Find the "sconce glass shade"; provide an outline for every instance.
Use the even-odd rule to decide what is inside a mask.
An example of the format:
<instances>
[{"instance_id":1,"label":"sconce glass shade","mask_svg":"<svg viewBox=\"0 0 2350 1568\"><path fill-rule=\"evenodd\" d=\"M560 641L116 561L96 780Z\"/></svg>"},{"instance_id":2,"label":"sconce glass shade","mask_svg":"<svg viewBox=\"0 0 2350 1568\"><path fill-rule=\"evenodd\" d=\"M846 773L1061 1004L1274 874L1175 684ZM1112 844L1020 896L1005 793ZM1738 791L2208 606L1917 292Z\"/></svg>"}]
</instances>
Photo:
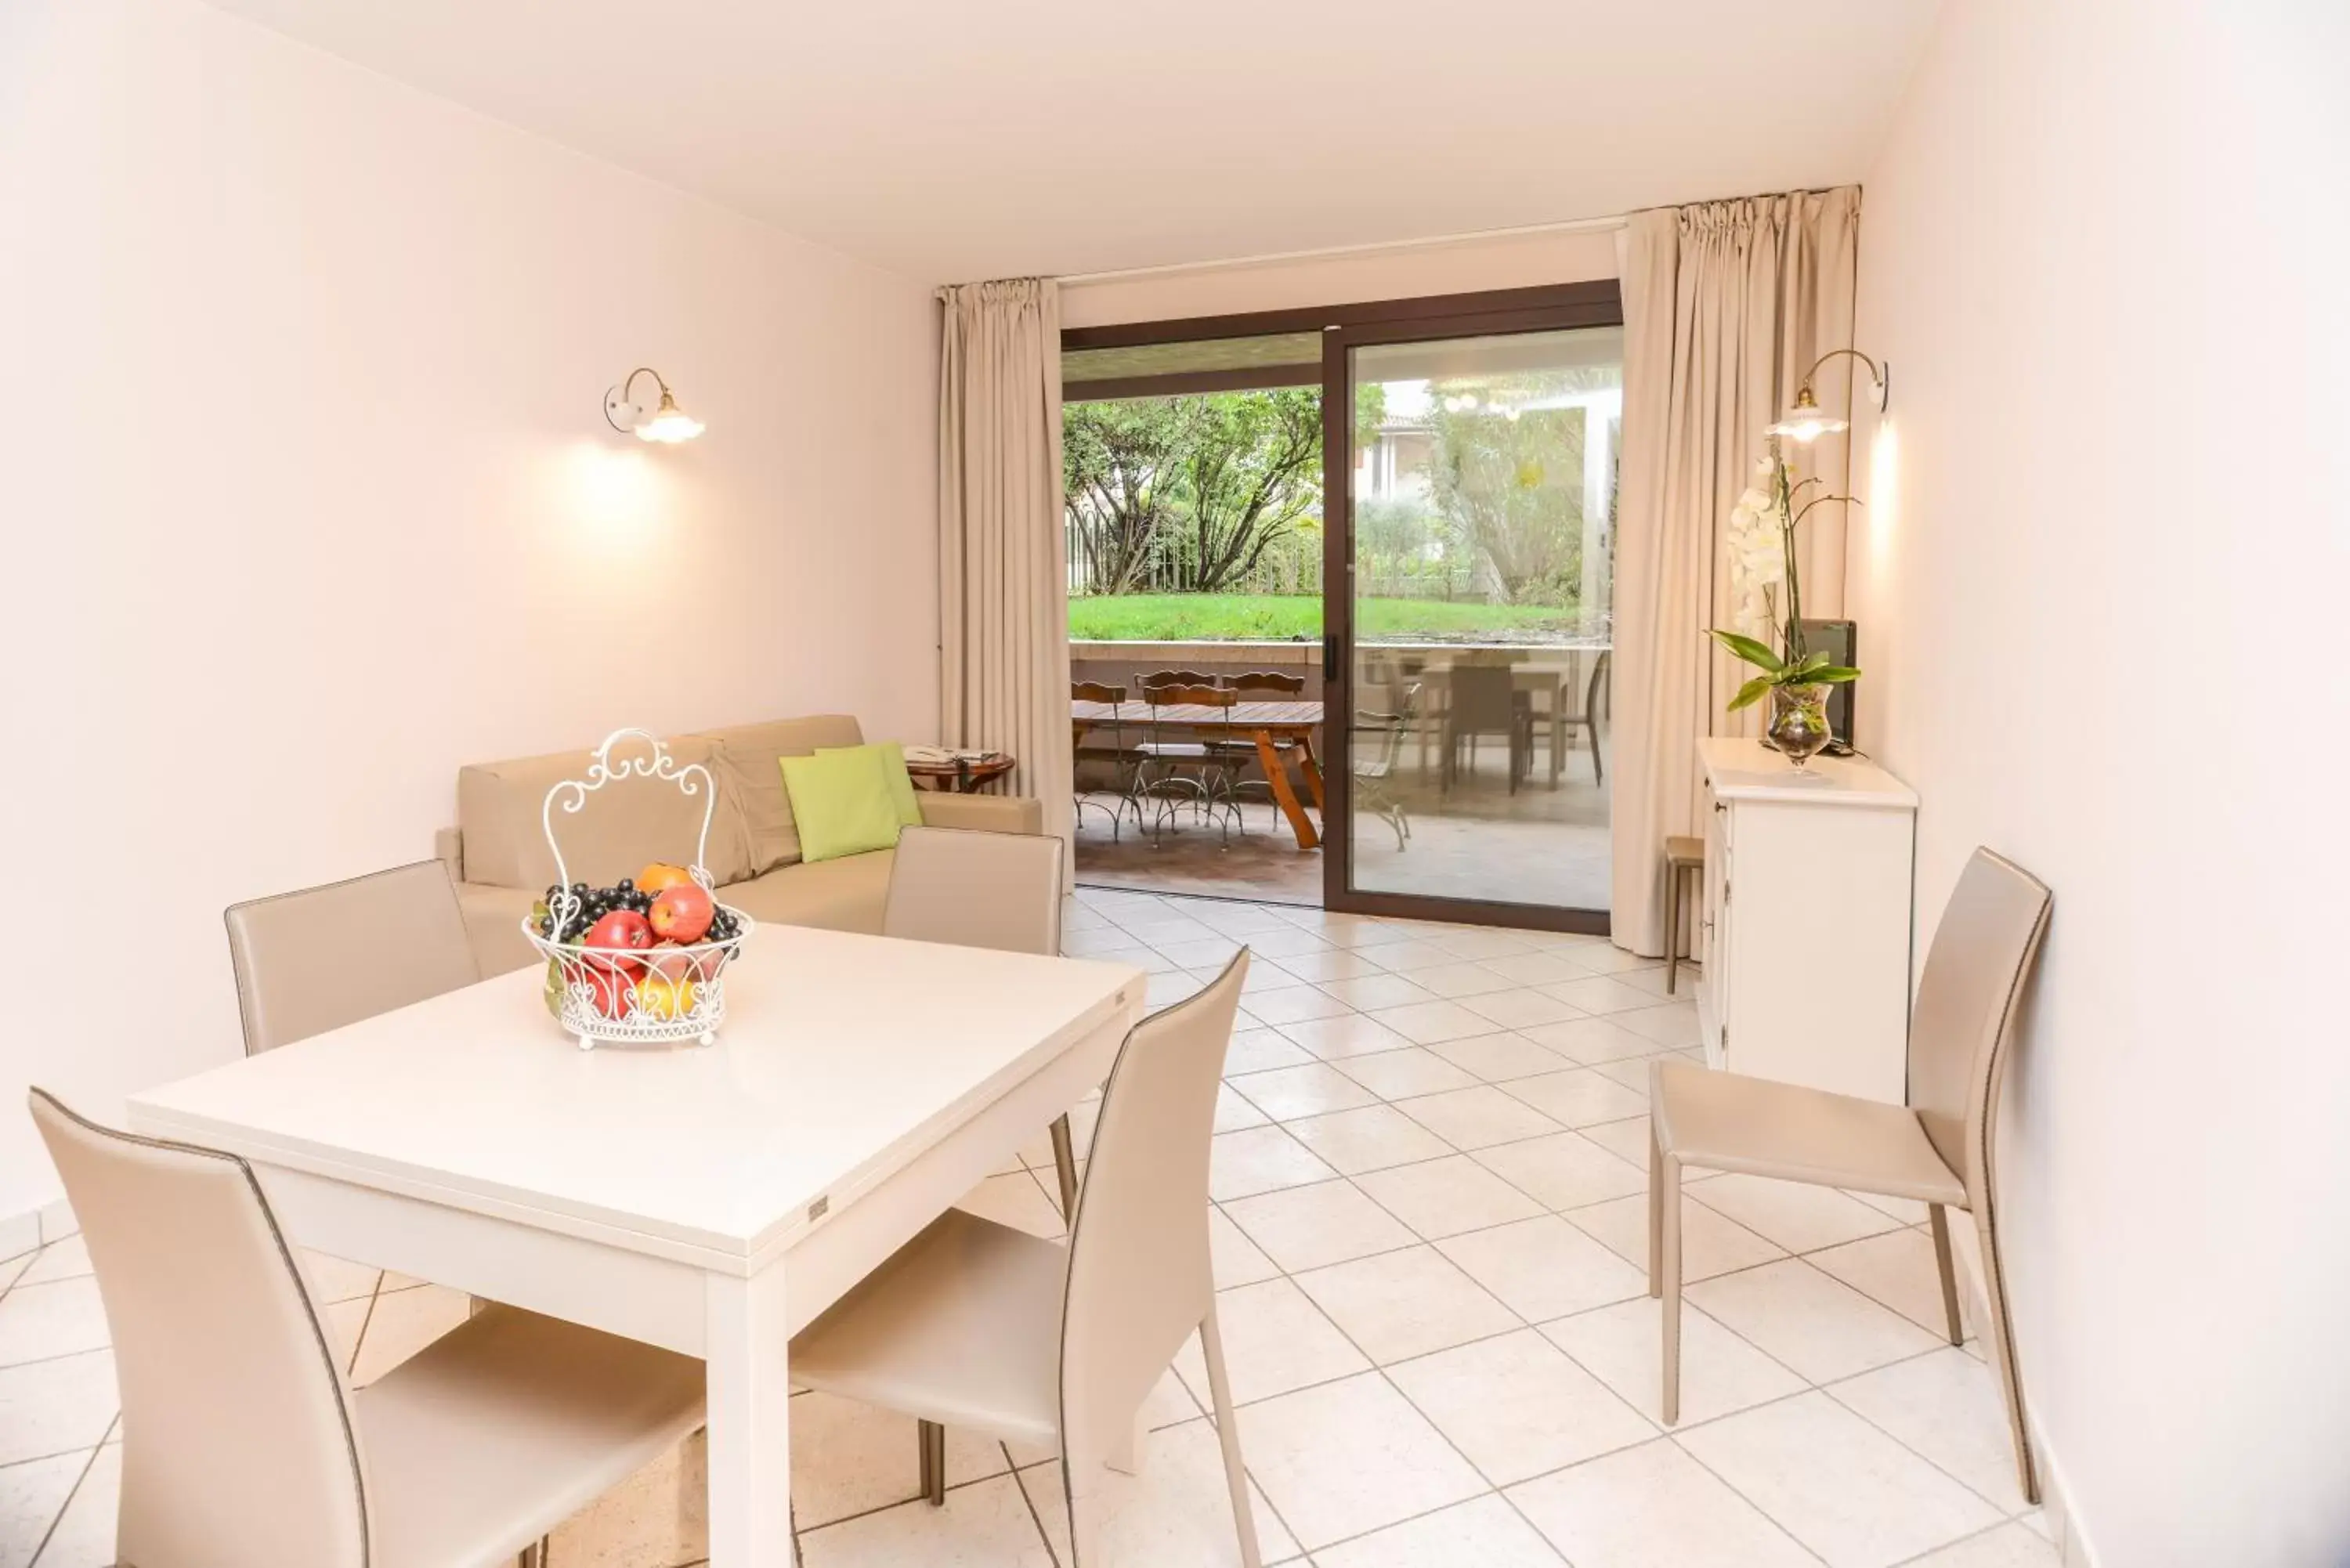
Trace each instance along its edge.
<instances>
[{"instance_id":1,"label":"sconce glass shade","mask_svg":"<svg viewBox=\"0 0 2350 1568\"><path fill-rule=\"evenodd\" d=\"M1790 439L1806 445L1824 435L1846 431L1851 427L1848 420L1832 415L1818 407L1812 386L1807 382L1800 389L1795 403L1786 410L1780 421L1767 427L1765 434Z\"/></svg>"},{"instance_id":2,"label":"sconce glass shade","mask_svg":"<svg viewBox=\"0 0 2350 1568\"><path fill-rule=\"evenodd\" d=\"M1825 435L1843 432L1850 429L1850 420L1827 413L1817 405L1812 378L1828 362L1842 356L1857 359L1868 371L1867 394L1873 405L1881 411L1888 408L1890 363L1881 362L1852 348L1831 349L1814 362L1801 383L1794 404L1774 423L1766 428L1766 434L1808 444Z\"/></svg>"},{"instance_id":3,"label":"sconce glass shade","mask_svg":"<svg viewBox=\"0 0 2350 1568\"><path fill-rule=\"evenodd\" d=\"M666 381L648 366L633 371L626 381L607 390L604 404L605 418L613 430L630 432L646 441L671 445L692 439L704 432L704 424L680 410ZM654 379L660 394L659 406L648 419L640 404L631 400L630 391L638 377L650 376Z\"/></svg>"},{"instance_id":4,"label":"sconce glass shade","mask_svg":"<svg viewBox=\"0 0 2350 1568\"><path fill-rule=\"evenodd\" d=\"M706 426L680 409L669 390L664 386L660 405L651 418L635 427L635 433L643 440L669 444L673 444L693 439L703 432Z\"/></svg>"}]
</instances>

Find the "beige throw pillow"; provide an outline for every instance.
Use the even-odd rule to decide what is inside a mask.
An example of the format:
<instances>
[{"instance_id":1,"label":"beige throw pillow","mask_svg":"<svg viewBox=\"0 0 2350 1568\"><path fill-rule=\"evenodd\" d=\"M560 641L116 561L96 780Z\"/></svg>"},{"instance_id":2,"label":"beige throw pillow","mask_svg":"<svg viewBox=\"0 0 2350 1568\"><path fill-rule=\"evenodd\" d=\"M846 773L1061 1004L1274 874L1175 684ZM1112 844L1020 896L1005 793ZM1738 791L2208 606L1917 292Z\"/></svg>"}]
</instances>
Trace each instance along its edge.
<instances>
[{"instance_id":1,"label":"beige throw pillow","mask_svg":"<svg viewBox=\"0 0 2350 1568\"><path fill-rule=\"evenodd\" d=\"M743 856L750 876L758 876L801 860L801 848L780 766L781 757L812 755L817 749L861 745L861 732L855 718L846 715L822 715L714 730L694 738L715 742L728 795L735 805L743 841Z\"/></svg>"}]
</instances>

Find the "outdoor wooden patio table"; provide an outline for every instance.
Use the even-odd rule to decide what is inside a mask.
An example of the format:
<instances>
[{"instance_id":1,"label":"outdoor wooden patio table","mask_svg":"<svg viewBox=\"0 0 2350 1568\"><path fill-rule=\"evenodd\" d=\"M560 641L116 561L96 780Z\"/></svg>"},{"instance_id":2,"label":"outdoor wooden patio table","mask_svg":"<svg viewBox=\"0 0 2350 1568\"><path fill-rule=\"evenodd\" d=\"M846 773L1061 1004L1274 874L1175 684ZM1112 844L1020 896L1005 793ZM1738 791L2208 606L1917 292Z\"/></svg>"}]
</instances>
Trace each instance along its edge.
<instances>
[{"instance_id":1,"label":"outdoor wooden patio table","mask_svg":"<svg viewBox=\"0 0 2350 1568\"><path fill-rule=\"evenodd\" d=\"M1195 705L1151 706L1135 701L1118 705L1086 701L1072 701L1073 725L1080 740L1090 726L1116 722L1121 727L1187 733L1201 739L1221 738L1226 732L1251 736L1270 787L1301 848L1313 849L1321 844L1320 833L1291 782L1283 756L1284 746L1295 747L1315 812L1324 810L1324 782L1313 745L1313 732L1324 722L1325 704L1319 701L1268 700L1240 701L1229 709Z\"/></svg>"}]
</instances>

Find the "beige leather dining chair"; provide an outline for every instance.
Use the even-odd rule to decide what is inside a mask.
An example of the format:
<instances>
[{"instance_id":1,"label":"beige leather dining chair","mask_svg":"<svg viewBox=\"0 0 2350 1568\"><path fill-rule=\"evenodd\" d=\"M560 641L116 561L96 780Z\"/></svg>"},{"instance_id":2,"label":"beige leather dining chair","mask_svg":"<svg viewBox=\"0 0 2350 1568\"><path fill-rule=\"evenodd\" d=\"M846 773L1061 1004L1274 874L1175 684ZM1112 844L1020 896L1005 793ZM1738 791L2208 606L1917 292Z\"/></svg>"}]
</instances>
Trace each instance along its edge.
<instances>
[{"instance_id":1,"label":"beige leather dining chair","mask_svg":"<svg viewBox=\"0 0 2350 1568\"><path fill-rule=\"evenodd\" d=\"M899 939L1055 956L1060 953L1065 842L1055 836L910 826L901 831L887 891L881 935ZM1065 1217L1075 1208L1077 1179L1070 1120L1065 1113L1051 1125L1052 1145Z\"/></svg>"},{"instance_id":2,"label":"beige leather dining chair","mask_svg":"<svg viewBox=\"0 0 2350 1568\"><path fill-rule=\"evenodd\" d=\"M505 1307L490 1307L362 1390L350 1390L298 1261L249 1166L224 1153L119 1133L87 1121L36 1088L29 1104L83 1230L111 1333L124 1437L116 1561L151 1568L468 1568L534 1553L550 1530L681 1440L703 1421L703 1369L699 1360Z\"/></svg>"},{"instance_id":3,"label":"beige leather dining chair","mask_svg":"<svg viewBox=\"0 0 2350 1568\"><path fill-rule=\"evenodd\" d=\"M1130 1469L1137 1417L1145 1399L1193 1330L1200 1332L1243 1563L1261 1564L1217 1318L1210 1251L1208 1180L1214 1105L1249 957L1244 950L1200 993L1143 1021L1128 1033L1112 1069L1066 1247L955 1210L931 1225L793 1340L789 1366L795 1382L941 1423L970 1427L1009 1440L1059 1447L1073 1541L1074 1568L1100 1568L1101 1469L1113 1462Z\"/></svg>"},{"instance_id":4,"label":"beige leather dining chair","mask_svg":"<svg viewBox=\"0 0 2350 1568\"><path fill-rule=\"evenodd\" d=\"M433 859L300 891L235 904L224 912L247 1055L256 1054L476 982L482 978L445 861Z\"/></svg>"},{"instance_id":5,"label":"beige leather dining chair","mask_svg":"<svg viewBox=\"0 0 2350 1568\"><path fill-rule=\"evenodd\" d=\"M1960 1345L1963 1333L1946 1210L1956 1207L1974 1217L1991 1320L1984 1332L2009 1417L2022 1490L2034 1503L2040 1495L2022 1418L1997 1199L1992 1127L2022 993L2044 938L2053 903L2050 889L2022 868L1980 847L1967 863L1936 931L1911 1012L1906 1107L1661 1060L1651 1068L1650 1293L1663 1298L1663 1416L1668 1426L1679 1420L1681 1171L1695 1167L1910 1199L1928 1205L1950 1342Z\"/></svg>"},{"instance_id":6,"label":"beige leather dining chair","mask_svg":"<svg viewBox=\"0 0 2350 1568\"><path fill-rule=\"evenodd\" d=\"M900 939L1048 955L1059 955L1064 844L1056 837L909 826L901 831L888 890L881 934ZM1049 1128L1064 1219L1076 1210L1078 1178L1070 1116L1064 1112ZM917 1434L922 1492L934 1503L944 1502L944 1428L925 1420Z\"/></svg>"}]
</instances>

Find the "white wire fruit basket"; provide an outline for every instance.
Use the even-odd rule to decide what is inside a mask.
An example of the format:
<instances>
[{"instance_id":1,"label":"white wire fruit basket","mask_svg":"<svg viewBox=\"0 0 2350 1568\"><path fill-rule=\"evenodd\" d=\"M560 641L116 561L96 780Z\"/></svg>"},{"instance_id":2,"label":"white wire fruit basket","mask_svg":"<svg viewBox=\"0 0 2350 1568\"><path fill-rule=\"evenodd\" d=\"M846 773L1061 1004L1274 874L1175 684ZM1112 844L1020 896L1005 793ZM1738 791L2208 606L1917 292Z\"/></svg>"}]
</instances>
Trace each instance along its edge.
<instances>
[{"instance_id":1,"label":"white wire fruit basket","mask_svg":"<svg viewBox=\"0 0 2350 1568\"><path fill-rule=\"evenodd\" d=\"M564 780L549 789L542 807L543 828L556 864L557 881L523 925L524 935L546 962L545 998L549 1011L584 1051L601 1044L712 1043L725 1014L724 974L755 925L743 911L718 902L706 865L707 838L715 805L714 780L702 763L679 764L660 740L641 729L614 731L594 752L585 780ZM576 815L605 786L630 779L672 784L685 795L702 799L702 819L693 862L657 890L639 888L630 879L602 889L572 881L555 826L557 813Z\"/></svg>"}]
</instances>

